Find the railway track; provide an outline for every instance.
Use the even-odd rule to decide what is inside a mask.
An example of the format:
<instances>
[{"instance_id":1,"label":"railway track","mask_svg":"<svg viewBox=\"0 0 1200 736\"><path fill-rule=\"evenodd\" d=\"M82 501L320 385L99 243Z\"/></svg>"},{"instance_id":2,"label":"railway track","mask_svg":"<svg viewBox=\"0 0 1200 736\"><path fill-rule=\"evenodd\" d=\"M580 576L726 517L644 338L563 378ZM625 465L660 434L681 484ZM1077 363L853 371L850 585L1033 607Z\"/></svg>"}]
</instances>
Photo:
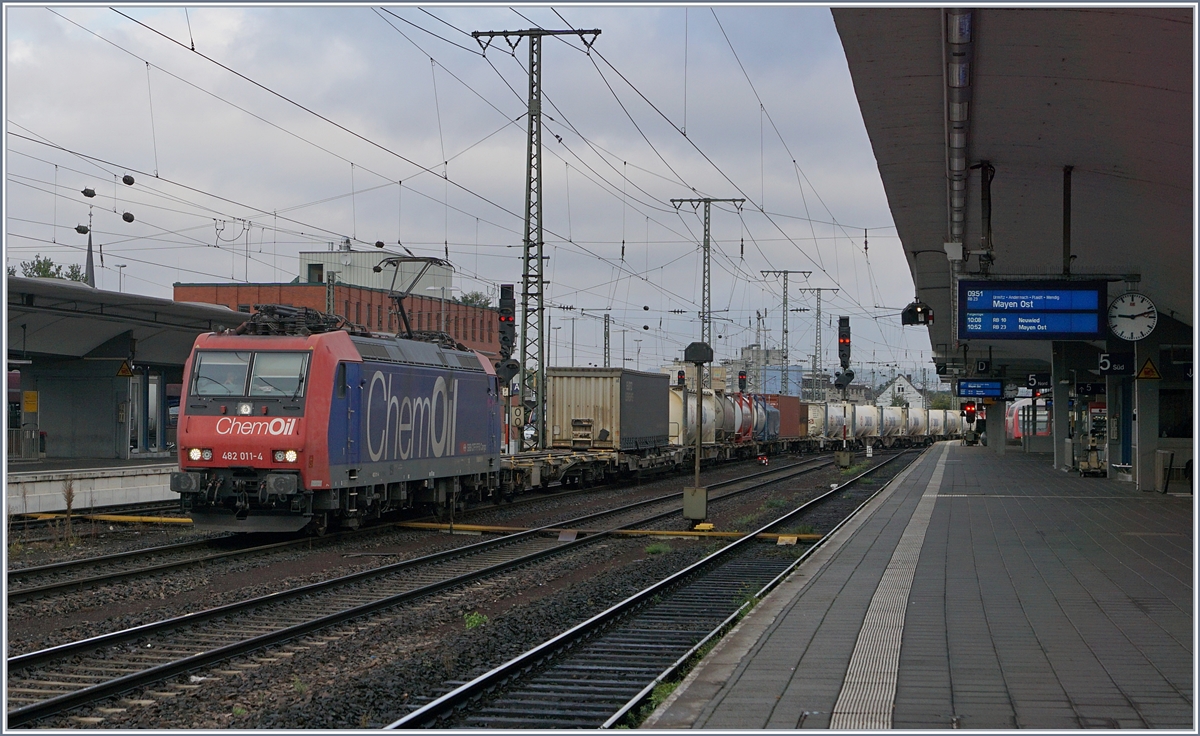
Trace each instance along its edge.
<instances>
[{"instance_id":1,"label":"railway track","mask_svg":"<svg viewBox=\"0 0 1200 736\"><path fill-rule=\"evenodd\" d=\"M8 602L14 603L103 586L129 579L140 578L218 561L252 557L317 544L328 544L354 537L379 534L395 528L391 523L365 529L336 533L317 538L303 537L281 541L260 542L266 535L232 535L161 546L8 571L6 575ZM554 494L559 497L588 492L596 489L581 489ZM533 503L546 498L542 496L509 503ZM786 465L764 473L787 472L793 465ZM723 481L709 486L713 488L726 487Z\"/></svg>"},{"instance_id":2,"label":"railway track","mask_svg":"<svg viewBox=\"0 0 1200 736\"><path fill-rule=\"evenodd\" d=\"M840 500L846 508L840 526L877 493L848 495L863 478L892 466L904 452L773 521L702 560L500 666L440 696L390 725L393 729L425 727L542 729L547 728L611 728L623 724L642 705L657 685L677 675L700 649L731 627L752 602L770 590L819 545L815 544L798 558L788 559L763 553L762 546L751 544L755 535L795 523L815 508Z\"/></svg>"},{"instance_id":3,"label":"railway track","mask_svg":"<svg viewBox=\"0 0 1200 736\"><path fill-rule=\"evenodd\" d=\"M615 530L679 514L681 493L674 493L452 550L171 619L8 658L8 726L23 725L99 699L115 695L376 612L456 588L580 548L606 536L608 532L588 533L572 542L546 531L568 528L585 529L599 525ZM711 503L830 464L823 458L710 485L710 489L725 489L725 493L711 499Z\"/></svg>"},{"instance_id":4,"label":"railway track","mask_svg":"<svg viewBox=\"0 0 1200 736\"><path fill-rule=\"evenodd\" d=\"M170 502L152 502L118 505L74 510L71 517L73 524L100 523L108 524L115 523L109 520L99 521L92 517L117 515L124 516L158 516L172 514L179 516L180 508L178 501ZM9 528L10 534L43 531L65 525L65 512L48 512L44 514L17 514L12 517ZM29 541L40 541L40 537Z\"/></svg>"}]
</instances>

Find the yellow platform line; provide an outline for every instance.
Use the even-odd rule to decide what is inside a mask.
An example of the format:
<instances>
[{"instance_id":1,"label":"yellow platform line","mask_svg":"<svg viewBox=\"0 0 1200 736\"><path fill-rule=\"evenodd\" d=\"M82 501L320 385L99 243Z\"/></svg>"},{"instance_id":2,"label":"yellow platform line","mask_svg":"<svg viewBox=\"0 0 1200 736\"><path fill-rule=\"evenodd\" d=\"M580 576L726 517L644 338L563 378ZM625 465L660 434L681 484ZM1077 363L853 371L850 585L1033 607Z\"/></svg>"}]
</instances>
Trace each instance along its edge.
<instances>
[{"instance_id":1,"label":"yellow platform line","mask_svg":"<svg viewBox=\"0 0 1200 736\"><path fill-rule=\"evenodd\" d=\"M104 514L74 514L70 517L74 520L86 520L128 523L164 523L187 524L193 523L191 518L146 516L135 516ZM22 515L37 520L65 519L67 514L59 513L35 513Z\"/></svg>"},{"instance_id":2,"label":"yellow platform line","mask_svg":"<svg viewBox=\"0 0 1200 736\"><path fill-rule=\"evenodd\" d=\"M746 536L746 532L730 531L726 532L712 531L616 530L611 530L612 534L631 536L678 537L693 538L740 538ZM500 526L464 524L453 524L454 531L471 532L511 533L529 531L528 528ZM798 540L813 541L821 539L824 535L814 534L763 533L756 536L763 539L776 540L780 537L794 537ZM397 525L409 528L442 531L449 531L450 524L423 522L405 522ZM586 529L565 529L552 528L544 530L548 533L574 532L585 535L599 533L604 530Z\"/></svg>"}]
</instances>

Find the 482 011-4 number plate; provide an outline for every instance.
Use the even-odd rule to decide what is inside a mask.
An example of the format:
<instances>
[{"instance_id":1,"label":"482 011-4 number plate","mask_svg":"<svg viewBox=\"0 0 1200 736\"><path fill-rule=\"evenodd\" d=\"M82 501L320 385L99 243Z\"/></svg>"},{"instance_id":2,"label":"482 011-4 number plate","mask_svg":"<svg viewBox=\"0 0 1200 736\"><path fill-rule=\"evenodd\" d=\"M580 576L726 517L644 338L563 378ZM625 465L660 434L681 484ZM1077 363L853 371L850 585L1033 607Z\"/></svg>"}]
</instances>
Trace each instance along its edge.
<instances>
[{"instance_id":1,"label":"482 011-4 number plate","mask_svg":"<svg viewBox=\"0 0 1200 736\"><path fill-rule=\"evenodd\" d=\"M226 451L222 453L222 460L239 461L262 461L264 458L263 453L259 452L233 451Z\"/></svg>"}]
</instances>

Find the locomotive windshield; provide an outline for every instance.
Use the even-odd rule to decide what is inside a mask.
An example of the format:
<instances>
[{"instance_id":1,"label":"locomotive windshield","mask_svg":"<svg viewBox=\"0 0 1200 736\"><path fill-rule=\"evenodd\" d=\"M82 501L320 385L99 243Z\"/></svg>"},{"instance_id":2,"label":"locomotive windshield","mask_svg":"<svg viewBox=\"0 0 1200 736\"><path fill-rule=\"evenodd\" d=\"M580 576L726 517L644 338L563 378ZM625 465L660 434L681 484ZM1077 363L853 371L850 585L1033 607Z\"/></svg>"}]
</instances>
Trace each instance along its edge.
<instances>
[{"instance_id":1,"label":"locomotive windshield","mask_svg":"<svg viewBox=\"0 0 1200 736\"><path fill-rule=\"evenodd\" d=\"M212 352L202 351L197 353L193 369L193 393L198 396L246 396L246 380L251 356L251 352Z\"/></svg>"},{"instance_id":2,"label":"locomotive windshield","mask_svg":"<svg viewBox=\"0 0 1200 736\"><path fill-rule=\"evenodd\" d=\"M303 395L308 359L308 352L262 352L198 351L193 369L193 394L199 396L239 396L289 398L299 397Z\"/></svg>"},{"instance_id":3,"label":"locomotive windshield","mask_svg":"<svg viewBox=\"0 0 1200 736\"><path fill-rule=\"evenodd\" d=\"M303 393L308 353L263 352L255 354L251 374L249 395L259 397L300 397Z\"/></svg>"}]
</instances>

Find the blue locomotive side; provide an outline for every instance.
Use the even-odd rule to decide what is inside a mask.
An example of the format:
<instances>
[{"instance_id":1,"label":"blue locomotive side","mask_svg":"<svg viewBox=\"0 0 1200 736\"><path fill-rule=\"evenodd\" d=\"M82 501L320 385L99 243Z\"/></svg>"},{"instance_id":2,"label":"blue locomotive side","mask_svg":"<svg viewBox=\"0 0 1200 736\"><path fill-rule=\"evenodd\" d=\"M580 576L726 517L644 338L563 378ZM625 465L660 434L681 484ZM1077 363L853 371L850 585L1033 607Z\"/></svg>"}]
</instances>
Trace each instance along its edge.
<instances>
[{"instance_id":1,"label":"blue locomotive side","mask_svg":"<svg viewBox=\"0 0 1200 736\"><path fill-rule=\"evenodd\" d=\"M500 467L500 409L495 378L482 371L458 370L446 367L388 363L366 360L360 364L345 363L345 384L335 381L332 399L328 440L331 451L331 474L338 486L404 483L408 488L415 480L423 483L413 490L420 501L421 489L435 490L438 499L457 490L444 482L489 485L488 474L494 474Z\"/></svg>"}]
</instances>

